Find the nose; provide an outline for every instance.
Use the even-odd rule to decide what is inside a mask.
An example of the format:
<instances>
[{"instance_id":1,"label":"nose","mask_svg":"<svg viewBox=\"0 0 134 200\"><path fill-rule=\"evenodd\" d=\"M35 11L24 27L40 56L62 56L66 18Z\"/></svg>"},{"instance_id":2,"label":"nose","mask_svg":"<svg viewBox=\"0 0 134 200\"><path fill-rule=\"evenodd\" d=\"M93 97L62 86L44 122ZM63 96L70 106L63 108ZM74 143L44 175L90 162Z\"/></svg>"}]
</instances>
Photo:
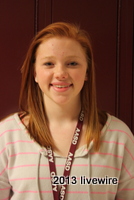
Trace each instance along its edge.
<instances>
[{"instance_id":1,"label":"nose","mask_svg":"<svg viewBox=\"0 0 134 200\"><path fill-rule=\"evenodd\" d=\"M59 79L60 80L67 79L68 77L68 75L66 67L62 65L58 65L55 67L54 74L55 78Z\"/></svg>"}]
</instances>

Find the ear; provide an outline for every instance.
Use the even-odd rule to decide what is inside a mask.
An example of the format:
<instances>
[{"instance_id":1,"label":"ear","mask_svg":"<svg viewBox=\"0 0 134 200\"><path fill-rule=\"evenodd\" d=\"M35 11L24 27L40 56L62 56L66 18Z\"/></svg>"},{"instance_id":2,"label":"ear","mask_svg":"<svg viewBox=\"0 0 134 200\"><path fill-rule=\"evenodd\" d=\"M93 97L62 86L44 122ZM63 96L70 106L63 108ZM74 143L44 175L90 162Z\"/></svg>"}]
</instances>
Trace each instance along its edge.
<instances>
[{"instance_id":1,"label":"ear","mask_svg":"<svg viewBox=\"0 0 134 200\"><path fill-rule=\"evenodd\" d=\"M36 76L35 78L35 82L38 83L37 78Z\"/></svg>"},{"instance_id":2,"label":"ear","mask_svg":"<svg viewBox=\"0 0 134 200\"><path fill-rule=\"evenodd\" d=\"M86 72L85 81L89 80L88 79L88 74Z\"/></svg>"},{"instance_id":3,"label":"ear","mask_svg":"<svg viewBox=\"0 0 134 200\"><path fill-rule=\"evenodd\" d=\"M36 72L34 70L34 78L35 82L39 83L38 82Z\"/></svg>"}]
</instances>

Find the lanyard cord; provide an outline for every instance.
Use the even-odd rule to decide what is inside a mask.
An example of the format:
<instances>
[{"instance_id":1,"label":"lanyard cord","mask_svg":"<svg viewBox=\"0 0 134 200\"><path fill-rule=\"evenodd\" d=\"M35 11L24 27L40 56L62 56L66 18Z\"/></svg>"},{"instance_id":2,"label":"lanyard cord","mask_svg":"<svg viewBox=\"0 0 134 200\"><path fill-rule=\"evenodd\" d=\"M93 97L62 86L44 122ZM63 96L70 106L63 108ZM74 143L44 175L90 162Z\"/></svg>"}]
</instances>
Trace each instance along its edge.
<instances>
[{"instance_id":1,"label":"lanyard cord","mask_svg":"<svg viewBox=\"0 0 134 200\"><path fill-rule=\"evenodd\" d=\"M52 188L54 200L64 200L65 198L67 187L67 182L65 181L64 182L61 187L59 192L58 189L58 184L56 184L54 180L55 180L56 174L56 168L54 158L53 149L52 151L51 147L47 147L47 152L49 164L50 173ZM79 138L82 129L84 117L84 113L82 110L79 116L78 122L73 136L70 148L66 161L63 175L64 179L64 181L66 177L69 177L75 152Z\"/></svg>"}]
</instances>

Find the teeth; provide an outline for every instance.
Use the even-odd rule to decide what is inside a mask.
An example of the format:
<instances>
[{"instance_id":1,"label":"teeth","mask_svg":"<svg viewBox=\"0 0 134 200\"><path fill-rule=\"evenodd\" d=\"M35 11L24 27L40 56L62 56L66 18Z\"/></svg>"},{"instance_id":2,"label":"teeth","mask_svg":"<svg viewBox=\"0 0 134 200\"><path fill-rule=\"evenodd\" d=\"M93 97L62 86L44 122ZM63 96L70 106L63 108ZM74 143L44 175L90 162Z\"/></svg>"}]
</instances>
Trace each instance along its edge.
<instances>
[{"instance_id":1,"label":"teeth","mask_svg":"<svg viewBox=\"0 0 134 200\"><path fill-rule=\"evenodd\" d=\"M68 86L58 85L54 85L54 87L61 88L66 88L70 86Z\"/></svg>"}]
</instances>

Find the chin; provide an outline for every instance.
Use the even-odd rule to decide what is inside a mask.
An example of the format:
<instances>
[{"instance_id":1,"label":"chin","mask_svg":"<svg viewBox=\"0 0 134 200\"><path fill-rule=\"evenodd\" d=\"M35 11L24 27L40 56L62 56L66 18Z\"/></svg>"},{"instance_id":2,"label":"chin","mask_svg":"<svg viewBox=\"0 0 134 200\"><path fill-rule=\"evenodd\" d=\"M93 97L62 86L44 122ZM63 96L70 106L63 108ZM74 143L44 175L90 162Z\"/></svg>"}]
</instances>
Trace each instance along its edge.
<instances>
[{"instance_id":1,"label":"chin","mask_svg":"<svg viewBox=\"0 0 134 200\"><path fill-rule=\"evenodd\" d=\"M63 101L55 101L56 104L60 106L64 106L69 104L69 102Z\"/></svg>"},{"instance_id":2,"label":"chin","mask_svg":"<svg viewBox=\"0 0 134 200\"><path fill-rule=\"evenodd\" d=\"M72 102L68 99L62 98L58 99L54 99L54 102L59 105L64 106L62 105L66 105Z\"/></svg>"}]
</instances>

